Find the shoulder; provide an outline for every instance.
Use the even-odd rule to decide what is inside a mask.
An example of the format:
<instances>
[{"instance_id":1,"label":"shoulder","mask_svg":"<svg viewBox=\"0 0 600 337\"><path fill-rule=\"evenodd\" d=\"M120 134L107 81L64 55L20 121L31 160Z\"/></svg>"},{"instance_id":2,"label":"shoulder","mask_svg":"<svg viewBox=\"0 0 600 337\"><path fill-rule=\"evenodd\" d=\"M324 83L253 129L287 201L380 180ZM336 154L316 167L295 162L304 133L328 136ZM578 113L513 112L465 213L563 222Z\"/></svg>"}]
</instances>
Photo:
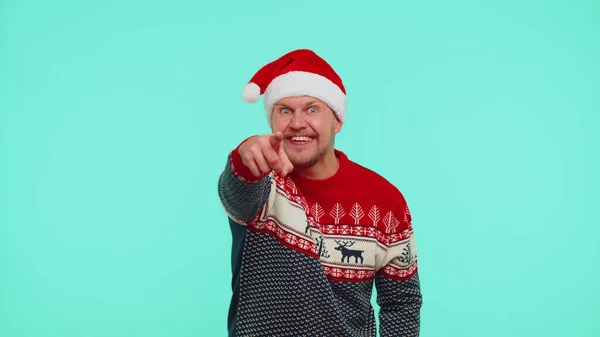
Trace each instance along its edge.
<instances>
[{"instance_id":1,"label":"shoulder","mask_svg":"<svg viewBox=\"0 0 600 337\"><path fill-rule=\"evenodd\" d=\"M361 191L359 198L364 205L374 205L369 212L369 217L374 221L374 225L383 233L387 236L383 241L390 240L394 241L404 238L403 234L398 234L412 229L412 217L406 200L403 194L398 187L380 174L369 168L353 162L352 164L354 180L359 181L358 185Z\"/></svg>"},{"instance_id":2,"label":"shoulder","mask_svg":"<svg viewBox=\"0 0 600 337\"><path fill-rule=\"evenodd\" d=\"M406 202L404 196L399 187L394 184L389 180L380 174L369 168L349 159L348 162L351 169L350 172L353 179L355 181L367 191L370 193L375 193L395 203L405 204Z\"/></svg>"}]
</instances>

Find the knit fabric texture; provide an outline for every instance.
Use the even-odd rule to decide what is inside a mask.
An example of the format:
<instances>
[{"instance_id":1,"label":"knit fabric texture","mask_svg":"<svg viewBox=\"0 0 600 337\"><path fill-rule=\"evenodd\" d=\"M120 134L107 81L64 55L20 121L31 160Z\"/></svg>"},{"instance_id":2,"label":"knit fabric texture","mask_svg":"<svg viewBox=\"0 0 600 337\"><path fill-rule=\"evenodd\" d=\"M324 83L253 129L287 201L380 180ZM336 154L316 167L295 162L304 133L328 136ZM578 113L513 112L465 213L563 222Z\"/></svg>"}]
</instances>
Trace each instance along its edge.
<instances>
[{"instance_id":1,"label":"knit fabric texture","mask_svg":"<svg viewBox=\"0 0 600 337\"><path fill-rule=\"evenodd\" d=\"M419 336L422 299L417 268L417 253L410 212L404 198L397 188L375 173L349 160L345 154L336 149L336 154L340 159L340 168L334 177L323 181L310 181L293 174L284 178L273 173L256 178L242 165L237 149L231 152L219 180L219 196L228 217L232 235L232 295L228 320L228 336L366 336ZM371 302L374 287L377 293L377 303L380 307L378 328Z\"/></svg>"}]
</instances>

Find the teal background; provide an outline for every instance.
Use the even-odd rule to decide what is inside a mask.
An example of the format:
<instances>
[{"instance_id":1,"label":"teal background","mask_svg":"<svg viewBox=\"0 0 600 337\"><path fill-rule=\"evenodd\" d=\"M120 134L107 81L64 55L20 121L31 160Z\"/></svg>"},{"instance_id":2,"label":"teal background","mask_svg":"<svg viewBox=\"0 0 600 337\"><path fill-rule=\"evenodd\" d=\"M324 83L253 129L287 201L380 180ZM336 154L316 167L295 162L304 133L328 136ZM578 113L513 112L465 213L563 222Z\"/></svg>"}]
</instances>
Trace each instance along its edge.
<instances>
[{"instance_id":1,"label":"teal background","mask_svg":"<svg viewBox=\"0 0 600 337\"><path fill-rule=\"evenodd\" d=\"M600 82L600 4L596 1L339 1L112 1L58 1L0 0L0 123L2 139L0 163L0 337L140 336L225 336L230 290L230 232L216 192L218 175L224 167L227 153L249 135L269 132L262 105L242 102L241 88L262 65L295 48L311 48L324 57L341 74L348 91L348 119L335 144L354 160L378 172L400 188L410 205L418 242L423 296L422 336L570 336L600 336L600 265L598 201Z\"/></svg>"}]
</instances>

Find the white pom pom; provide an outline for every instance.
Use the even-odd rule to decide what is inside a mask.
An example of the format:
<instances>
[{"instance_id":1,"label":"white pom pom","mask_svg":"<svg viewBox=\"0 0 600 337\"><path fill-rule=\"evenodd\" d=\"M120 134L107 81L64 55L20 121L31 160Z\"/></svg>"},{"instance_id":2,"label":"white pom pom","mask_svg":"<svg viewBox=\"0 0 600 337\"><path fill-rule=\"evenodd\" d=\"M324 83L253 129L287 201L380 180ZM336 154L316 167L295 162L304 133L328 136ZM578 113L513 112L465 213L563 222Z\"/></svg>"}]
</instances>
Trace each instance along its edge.
<instances>
[{"instance_id":1,"label":"white pom pom","mask_svg":"<svg viewBox=\"0 0 600 337\"><path fill-rule=\"evenodd\" d=\"M257 84L250 82L245 85L242 92L242 97L245 102L250 103L252 103L257 102L260 96L260 88Z\"/></svg>"}]
</instances>

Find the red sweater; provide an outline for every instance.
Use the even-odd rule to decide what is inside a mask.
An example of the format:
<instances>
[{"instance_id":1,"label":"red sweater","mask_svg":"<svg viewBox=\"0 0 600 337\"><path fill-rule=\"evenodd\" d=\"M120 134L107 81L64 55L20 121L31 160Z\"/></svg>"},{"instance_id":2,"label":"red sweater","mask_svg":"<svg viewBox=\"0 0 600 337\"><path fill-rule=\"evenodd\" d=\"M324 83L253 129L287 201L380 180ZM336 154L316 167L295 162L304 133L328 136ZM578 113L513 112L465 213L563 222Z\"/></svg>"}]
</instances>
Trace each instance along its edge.
<instances>
[{"instance_id":1,"label":"red sweater","mask_svg":"<svg viewBox=\"0 0 600 337\"><path fill-rule=\"evenodd\" d=\"M233 235L234 294L230 314L230 336L258 333L285 335L281 330L270 330L279 324L292 325L289 335L334 335L355 336L372 335L375 326L370 303L371 286L376 282L380 307L381 336L396 335L417 336L421 298L417 274L417 253L410 212L403 194L382 176L352 161L341 150L334 151L341 162L338 171L330 178L323 180L308 180L294 173L284 178L274 173L256 178L243 163L236 147L230 154L228 164L220 179L220 194L225 210L229 216ZM307 297L321 297L329 305L313 307L304 301L295 311L308 310L303 319L293 324L297 317L286 319L261 307L292 306L289 301ZM307 322L324 316L336 318L323 325L327 330L309 333L304 326ZM269 326L256 327L256 310L259 317L271 317ZM274 299L282 296L290 300L280 304ZM298 294L295 289L302 286L306 293ZM281 277L289 274L294 276L283 282ZM347 317L348 312L353 312L352 319Z\"/></svg>"}]
</instances>

